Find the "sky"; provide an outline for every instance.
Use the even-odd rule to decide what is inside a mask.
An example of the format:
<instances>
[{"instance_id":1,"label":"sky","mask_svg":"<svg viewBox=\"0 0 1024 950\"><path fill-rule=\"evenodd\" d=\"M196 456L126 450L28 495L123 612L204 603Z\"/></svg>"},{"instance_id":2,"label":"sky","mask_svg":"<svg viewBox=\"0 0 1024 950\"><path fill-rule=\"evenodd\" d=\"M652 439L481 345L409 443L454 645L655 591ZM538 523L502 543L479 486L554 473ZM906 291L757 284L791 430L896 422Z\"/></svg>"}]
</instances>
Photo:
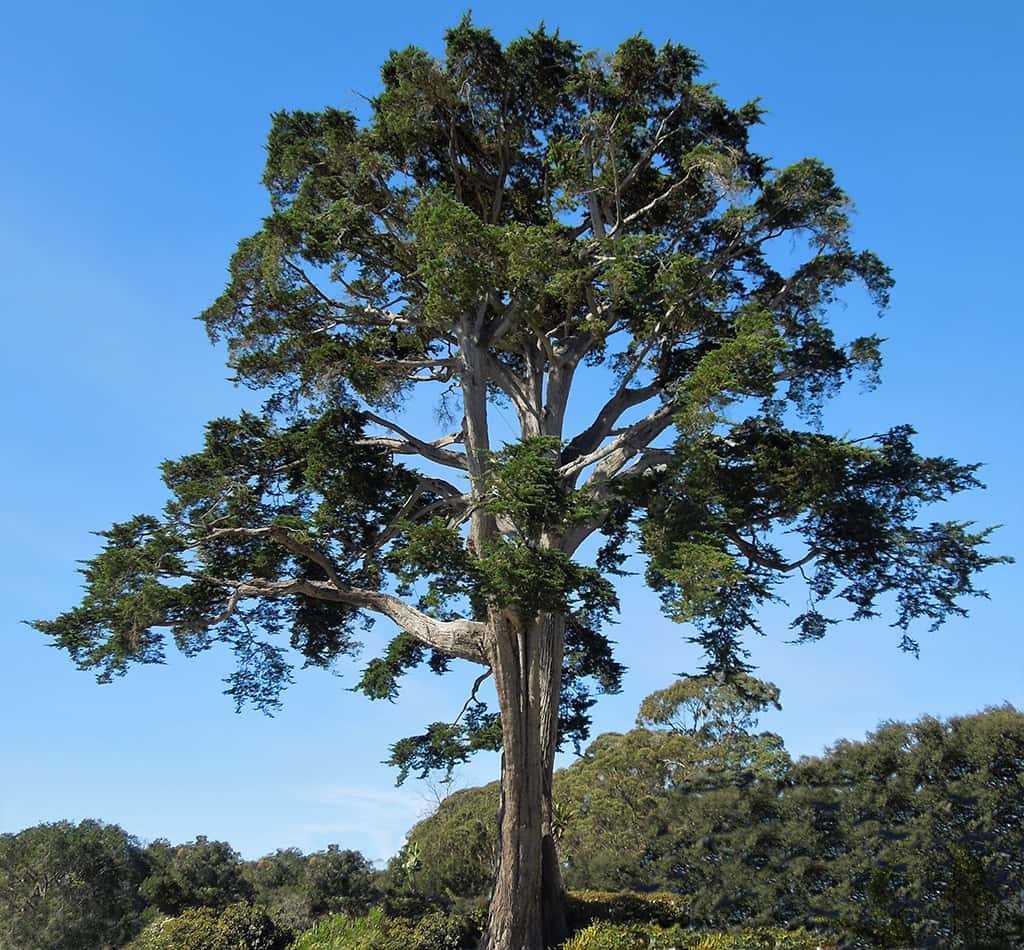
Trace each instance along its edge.
<instances>
[{"instance_id":1,"label":"sky","mask_svg":"<svg viewBox=\"0 0 1024 950\"><path fill-rule=\"evenodd\" d=\"M97 552L96 530L164 504L157 463L198 449L204 422L255 404L251 394L231 387L222 356L193 319L220 291L234 243L257 228L268 207L259 182L270 113L280 109L363 108L389 49L415 44L440 55L443 30L461 17L463 4L217 3L10 5L0 41L4 117L0 130L0 378L7 410L0 418L0 519L5 543L0 546L0 834L59 819L101 818L144 839L226 839L248 859L284 846L316 851L332 841L382 861L397 850L409 825L430 811L438 790L414 781L396 789L394 771L382 764L390 743L462 708L467 677L410 676L397 704L373 703L349 691L360 668L301 672L275 718L235 710L221 689L229 658L215 652L139 669L103 688L21 621L56 616L80 597L76 562ZM609 51L632 33L689 44L706 60L706 75L734 105L759 96L768 112L753 144L780 166L809 154L828 163L857 205L855 240L879 253L897 277L891 310L880 322L856 293L835 313L838 326L887 337L882 388L845 396L825 415L829 430L862 434L910 421L923 451L982 463L987 491L960 496L933 516L1001 525L991 550L1024 559L1024 521L1018 485L1022 453L1020 357L1024 344L1020 289L1022 9L1011 3L718 3L488 2L474 4L474 19L505 42L543 21L586 48ZM841 625L819 644L796 646L769 614L769 636L750 645L760 675L780 685L784 709L761 720L796 754L817 754L840 737L861 738L883 720L968 714L1005 701L1024 709L1024 643L1021 636L1021 564L992 569L982 582L992 595L932 635L922 629L920 659L901 654L887 622ZM701 660L635 576L621 583L622 614L611 634L628 669L623 690L594 708L594 733L629 729L640 700ZM462 787L497 778L498 759L489 754L458 773Z\"/></svg>"}]
</instances>

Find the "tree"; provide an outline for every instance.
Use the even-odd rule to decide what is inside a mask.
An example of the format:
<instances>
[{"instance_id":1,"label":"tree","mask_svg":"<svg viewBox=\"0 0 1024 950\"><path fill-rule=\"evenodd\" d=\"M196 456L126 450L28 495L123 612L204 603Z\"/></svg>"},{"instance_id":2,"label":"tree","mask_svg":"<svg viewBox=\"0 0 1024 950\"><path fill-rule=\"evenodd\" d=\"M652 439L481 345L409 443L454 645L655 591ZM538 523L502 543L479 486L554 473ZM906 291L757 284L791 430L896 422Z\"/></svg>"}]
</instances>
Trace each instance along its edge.
<instances>
[{"instance_id":1,"label":"tree","mask_svg":"<svg viewBox=\"0 0 1024 950\"><path fill-rule=\"evenodd\" d=\"M139 894L139 886L146 874L146 863L138 841L117 826L86 819L77 825L65 821L34 826L16 834L0 835L0 948L64 950L121 945L142 927L145 903Z\"/></svg>"},{"instance_id":2,"label":"tree","mask_svg":"<svg viewBox=\"0 0 1024 950\"><path fill-rule=\"evenodd\" d=\"M139 515L104 532L106 546L86 567L82 605L36 627L102 680L163 657L165 630L187 655L225 642L239 657L227 691L239 702L272 709L291 674L289 655L274 637L284 632L307 664L326 666L356 650L359 623L372 616L389 617L402 631L366 668L359 687L372 698L395 698L399 675L424 662L441 673L457 658L494 676L497 712L472 696L455 725L440 722L392 749L402 775L459 761L478 748L502 748L502 819L488 940L494 950L549 947L566 931L550 805L555 747L585 736L592 689L616 689L621 672L599 627L617 608L612 580L632 549L646 558L646 577L673 619L693 623L710 670L729 676L745 670L744 632L759 631L758 606L780 597L784 578L806 576L810 605L792 620L801 641L825 636L843 600L859 620L892 603L903 649L917 649L909 626L961 613L977 572L1000 559L980 553L987 534L961 522L919 523L919 507L976 485L975 466L916 454L908 425L860 438L828 436L816 424L824 401L855 375L873 381L880 362L877 336L838 341L827 323L827 309L845 287L860 282L879 309L886 306L892 278L877 256L850 243L848 199L829 169L811 158L777 170L749 147L749 131L763 115L755 101L733 109L699 79L700 59L688 48L630 37L608 58L587 52L542 28L503 46L467 18L447 33L443 62L414 47L390 54L366 120L335 109L275 114L266 149L270 215L232 256L228 289L202 316L213 340L226 342L236 379L266 395L261 411L209 423L203 449L163 467L171 498L162 516ZM453 421L450 433L431 432L398 411L414 399ZM502 405L515 413L519 433L502 445L490 425ZM566 423L584 410L569 398L582 387L597 411L572 433ZM596 533L604 540L593 557L581 545Z\"/></svg>"},{"instance_id":3,"label":"tree","mask_svg":"<svg viewBox=\"0 0 1024 950\"><path fill-rule=\"evenodd\" d=\"M769 785L774 796L777 780L785 775L791 762L780 737L770 733L751 734L760 712L778 704L778 687L745 674L737 674L734 682L719 682L714 676L692 677L650 695L642 702L636 728L625 734L610 733L599 736L580 759L554 777L556 800L563 805L567 821L559 847L569 883L577 887L624 890L662 890L667 878L659 860L666 850L666 838L686 834L695 814L707 814L714 803L727 802L726 811L737 816L736 797L752 802L757 782ZM675 887L686 894L693 889Z\"/></svg>"},{"instance_id":4,"label":"tree","mask_svg":"<svg viewBox=\"0 0 1024 950\"><path fill-rule=\"evenodd\" d=\"M141 895L163 913L174 916L193 908L207 908L221 910L231 904L250 900L255 892L243 873L243 867L240 857L227 842L211 841L204 836L198 836L193 842L172 846L165 840L157 839L146 850L146 858L151 871L141 886Z\"/></svg>"}]
</instances>

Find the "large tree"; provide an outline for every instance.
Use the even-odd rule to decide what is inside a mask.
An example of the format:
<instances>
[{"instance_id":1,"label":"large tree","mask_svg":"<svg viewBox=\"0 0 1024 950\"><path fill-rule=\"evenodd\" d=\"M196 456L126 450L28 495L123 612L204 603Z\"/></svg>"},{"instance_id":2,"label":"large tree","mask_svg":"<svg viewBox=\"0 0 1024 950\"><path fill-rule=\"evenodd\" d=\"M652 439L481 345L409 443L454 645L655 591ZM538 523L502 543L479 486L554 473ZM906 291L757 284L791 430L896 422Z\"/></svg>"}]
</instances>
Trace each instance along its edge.
<instances>
[{"instance_id":1,"label":"large tree","mask_svg":"<svg viewBox=\"0 0 1024 950\"><path fill-rule=\"evenodd\" d=\"M135 935L144 922L145 901L138 890L148 871L146 856L138 841L117 826L86 819L75 825L66 821L34 826L15 834L0 835L0 948L75 950L82 948L121 946Z\"/></svg>"},{"instance_id":2,"label":"large tree","mask_svg":"<svg viewBox=\"0 0 1024 950\"><path fill-rule=\"evenodd\" d=\"M825 318L839 292L858 282L882 309L892 281L881 260L850 242L847 198L828 168L810 158L778 170L749 148L748 133L763 115L755 101L734 109L698 78L701 60L684 46L629 38L610 57L592 54L542 28L504 46L466 19L447 34L443 61L413 47L390 54L365 118L333 109L275 114L266 150L270 214L258 232L239 242L226 291L203 316L212 339L226 342L236 379L266 395L261 411L211 422L201 451L163 466L171 500L160 516L137 516L104 532L106 546L86 567L82 605L37 627L103 680L163 656L165 630L187 655L226 642L240 659L229 690L238 701L273 707L292 667L281 634L307 663L324 666L355 650L362 623L381 614L401 629L360 680L368 696L392 698L400 674L423 662L443 672L454 658L478 665L495 678L497 712L472 699L454 725L438 723L393 749L402 769L430 769L482 748L502 748L502 806L498 863L488 933L492 950L539 950L564 935L559 865L551 828L551 764L558 744L585 734L591 688L615 689L621 672L599 627L617 607L611 580L632 550L643 554L648 583L708 654L708 667L727 676L745 669L743 637L788 576L805 577L809 594L793 623L800 639L820 638L844 611L859 620L890 606L905 649L916 648L909 625L961 612L977 571L995 560L978 552L986 534L961 523L921 523L919 507L977 484L974 466L916 454L907 425L861 438L828 436L818 425L823 401L861 371L870 383L880 366L877 337L837 340ZM518 420L514 439L497 437L494 413L507 410ZM440 431L418 410L433 403L452 431Z\"/></svg>"}]
</instances>

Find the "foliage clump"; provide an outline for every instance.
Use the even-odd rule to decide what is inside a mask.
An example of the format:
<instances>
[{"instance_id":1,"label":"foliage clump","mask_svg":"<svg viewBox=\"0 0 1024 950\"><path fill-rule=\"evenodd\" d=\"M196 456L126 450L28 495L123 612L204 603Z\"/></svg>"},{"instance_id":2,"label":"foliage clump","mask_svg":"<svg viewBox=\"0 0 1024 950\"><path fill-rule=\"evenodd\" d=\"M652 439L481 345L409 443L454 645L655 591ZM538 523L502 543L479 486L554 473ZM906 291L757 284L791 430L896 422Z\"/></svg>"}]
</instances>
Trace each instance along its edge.
<instances>
[{"instance_id":1,"label":"foliage clump","mask_svg":"<svg viewBox=\"0 0 1024 950\"><path fill-rule=\"evenodd\" d=\"M147 926L129 946L126 950L284 950L288 943L287 935L276 926L263 908L245 903L235 903L217 911L207 908L190 909L175 917L160 919Z\"/></svg>"}]
</instances>

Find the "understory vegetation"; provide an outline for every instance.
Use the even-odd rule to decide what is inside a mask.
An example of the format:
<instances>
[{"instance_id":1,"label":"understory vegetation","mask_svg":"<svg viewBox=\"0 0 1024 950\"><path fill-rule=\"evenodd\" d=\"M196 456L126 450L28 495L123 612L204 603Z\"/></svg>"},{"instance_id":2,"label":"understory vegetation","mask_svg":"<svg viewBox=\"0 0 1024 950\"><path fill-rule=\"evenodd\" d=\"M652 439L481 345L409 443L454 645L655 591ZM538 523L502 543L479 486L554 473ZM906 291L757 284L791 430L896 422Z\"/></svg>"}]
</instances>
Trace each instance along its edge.
<instances>
[{"instance_id":1,"label":"understory vegetation","mask_svg":"<svg viewBox=\"0 0 1024 950\"><path fill-rule=\"evenodd\" d=\"M818 947L931 947L1003 950L1024 944L1024 714L1007 705L964 717L885 723L863 741L840 740L821 756L791 761L779 735L755 731L758 713L779 702L776 688L750 677L725 684L708 677L681 681L645 699L634 731L600 736L575 763L555 775L559 849L569 893L570 938L562 950L676 949L683 950L807 950ZM226 843L200 838L177 847L160 839L145 846L117 826L94 821L46 823L0 838L0 949L5 950L79 950L120 947L148 950L455 950L476 947L484 928L496 837L498 784L456 791L409 832L405 847L380 871L359 853L334 846L308 856L293 847L247 862Z\"/></svg>"}]
</instances>

